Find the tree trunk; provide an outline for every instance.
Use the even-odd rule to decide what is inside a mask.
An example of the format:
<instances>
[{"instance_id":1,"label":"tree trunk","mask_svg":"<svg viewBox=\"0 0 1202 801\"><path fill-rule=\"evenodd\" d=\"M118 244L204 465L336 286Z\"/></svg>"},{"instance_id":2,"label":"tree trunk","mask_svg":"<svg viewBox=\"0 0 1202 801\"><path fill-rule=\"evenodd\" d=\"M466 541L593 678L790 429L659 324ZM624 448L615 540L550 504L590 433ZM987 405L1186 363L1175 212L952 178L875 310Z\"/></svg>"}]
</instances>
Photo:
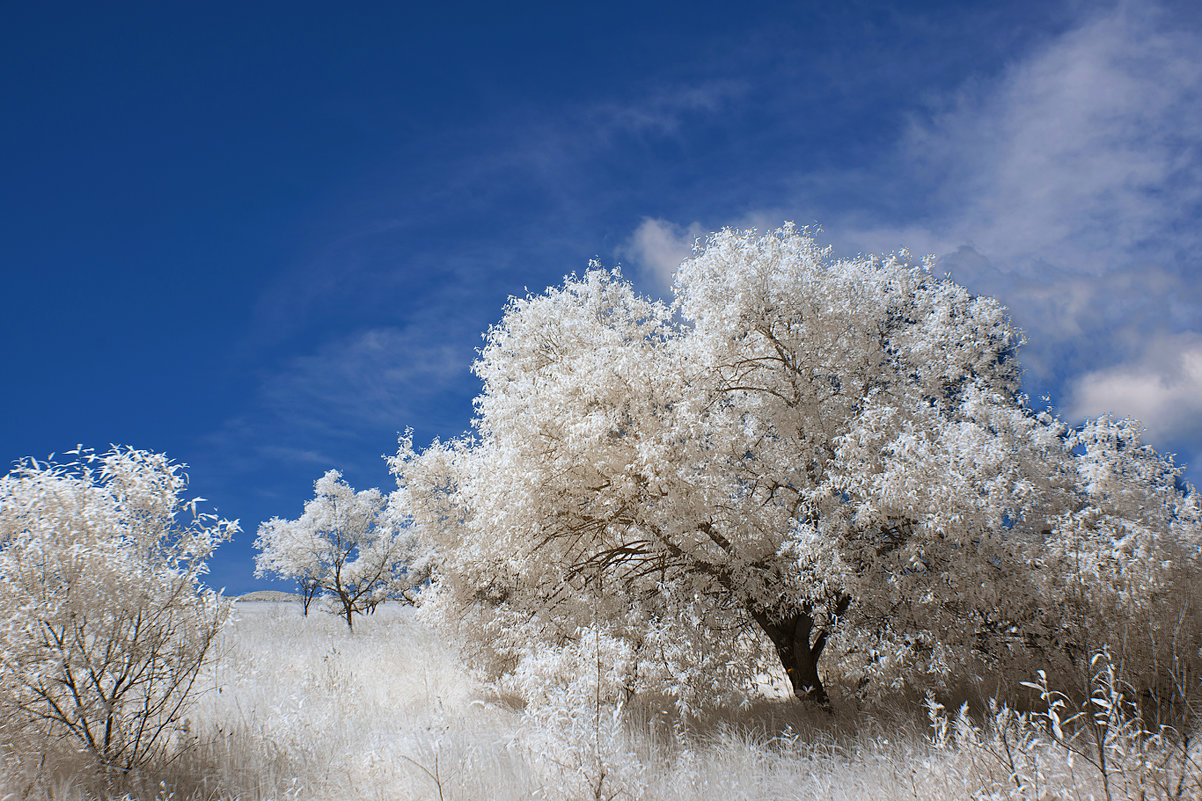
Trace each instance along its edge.
<instances>
[{"instance_id":1,"label":"tree trunk","mask_svg":"<svg viewBox=\"0 0 1202 801\"><path fill-rule=\"evenodd\" d=\"M318 588L316 584L305 581L301 585L302 592L303 616L307 617L309 609Z\"/></svg>"},{"instance_id":2,"label":"tree trunk","mask_svg":"<svg viewBox=\"0 0 1202 801\"><path fill-rule=\"evenodd\" d=\"M775 619L762 612L753 612L753 617L771 641L790 681L794 695L800 699L813 701L824 708L829 707L829 698L818 671L818 664L830 632L821 629L811 642L815 627L812 607L807 604L798 612L780 619ZM840 595L836 604L836 617L841 616L850 604L850 596Z\"/></svg>"},{"instance_id":3,"label":"tree trunk","mask_svg":"<svg viewBox=\"0 0 1202 801\"><path fill-rule=\"evenodd\" d=\"M353 632L353 613L355 609L354 603L346 593L339 589L338 593L344 608L344 615L349 629Z\"/></svg>"}]
</instances>

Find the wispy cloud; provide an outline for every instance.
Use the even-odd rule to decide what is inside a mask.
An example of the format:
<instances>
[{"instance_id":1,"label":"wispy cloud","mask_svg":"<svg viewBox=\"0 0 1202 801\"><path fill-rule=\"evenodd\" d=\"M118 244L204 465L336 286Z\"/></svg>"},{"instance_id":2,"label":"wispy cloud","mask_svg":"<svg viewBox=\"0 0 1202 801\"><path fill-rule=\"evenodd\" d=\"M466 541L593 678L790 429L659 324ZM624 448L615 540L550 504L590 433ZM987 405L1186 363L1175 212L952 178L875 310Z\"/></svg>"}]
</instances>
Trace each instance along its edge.
<instances>
[{"instance_id":1,"label":"wispy cloud","mask_svg":"<svg viewBox=\"0 0 1202 801\"><path fill-rule=\"evenodd\" d=\"M341 340L324 344L313 353L294 358L264 379L261 392L262 406L270 413L299 427L334 432L346 427L358 429L365 425L391 425L399 427L414 416L415 406L467 376L469 363L461 347L439 341L426 329L382 327L358 332Z\"/></svg>"},{"instance_id":2,"label":"wispy cloud","mask_svg":"<svg viewBox=\"0 0 1202 801\"><path fill-rule=\"evenodd\" d=\"M672 135L680 131L683 123L692 114L715 112L747 90L743 82L728 80L712 80L699 84L663 86L652 89L625 101L600 101L569 112L568 116L589 123L582 130L590 132L596 141L607 141L616 134Z\"/></svg>"},{"instance_id":3,"label":"wispy cloud","mask_svg":"<svg viewBox=\"0 0 1202 801\"><path fill-rule=\"evenodd\" d=\"M889 220L877 225L855 225L854 238L867 250L892 249L903 243L916 251L951 255L966 245L988 260L989 268L1011 275L1041 275L1049 271L1094 276L1174 263L1202 240L1194 224L1202 199L1202 60L1197 59L1199 37L1172 29L1171 21L1150 6L1131 4L1094 17L1017 62L993 81L973 81L913 121L898 148L890 180L911 190Z\"/></svg>"},{"instance_id":4,"label":"wispy cloud","mask_svg":"<svg viewBox=\"0 0 1202 801\"><path fill-rule=\"evenodd\" d=\"M936 223L928 227L951 244L970 244L1005 272L1037 272L1048 263L1062 270L1095 275L1132 268L1133 256L1162 260L1175 256L1182 243L1181 221L1193 219L1202 195L1202 64L1197 57L1198 38L1172 30L1171 21L1145 6L1131 4L1090 20L1008 70L995 86L966 90L928 120L914 123L903 146L903 155L918 165L918 178L936 193Z\"/></svg>"},{"instance_id":5,"label":"wispy cloud","mask_svg":"<svg viewBox=\"0 0 1202 801\"><path fill-rule=\"evenodd\" d=\"M717 117L746 91L743 82L722 78L650 79L636 87L615 86L610 94L584 94L580 101L536 106L520 100L491 110L474 125L466 125L422 143L423 159L407 159L399 183L405 191L380 190L380 196L338 228L313 237L309 253L299 254L260 295L249 340L256 351L269 350L352 307L375 323L390 323L394 309L422 305L472 305L483 284L502 284L508 272L518 275L508 292L519 292L548 250L570 243L578 258L554 266L555 278L581 267L605 246L597 218L624 201L626 186L618 174L641 160L655 162L655 148L665 142L683 143L699 121Z\"/></svg>"},{"instance_id":6,"label":"wispy cloud","mask_svg":"<svg viewBox=\"0 0 1202 801\"><path fill-rule=\"evenodd\" d=\"M426 436L453 434L465 428L470 410L465 401L475 380L469 373L473 343L442 341L443 332L436 326L367 328L327 343L265 371L257 391L240 414L229 419L206 437L207 459L220 464L232 480L251 481L265 498L284 492L278 487L312 480L313 471L334 467L378 484L385 476L380 455L391 448L397 432L412 424Z\"/></svg>"},{"instance_id":7,"label":"wispy cloud","mask_svg":"<svg viewBox=\"0 0 1202 801\"><path fill-rule=\"evenodd\" d=\"M1168 18L1142 7L1123 5L1077 28L1009 71L992 92L958 99L952 107L911 131L904 149L935 175L946 174L928 236L940 244L944 267L975 290L1002 297L1032 339L1025 360L1037 385L1058 390L1070 415L1078 418L1107 413L1136 416L1146 424L1151 442L1202 454L1202 409L1197 362L1202 306L1198 255L1202 237L1196 223L1202 202L1202 64L1197 37L1174 30Z\"/></svg>"},{"instance_id":8,"label":"wispy cloud","mask_svg":"<svg viewBox=\"0 0 1202 801\"><path fill-rule=\"evenodd\" d=\"M1140 358L1147 338L1197 330L1202 316L1202 295L1197 280L1202 232L1195 223L1202 208L1202 65L1197 34L1174 28L1172 19L1150 4L1120 4L1087 20L1017 61L993 81L972 81L911 124L898 148L889 181L910 187L911 197L885 221L866 225L851 212L827 221L840 241L869 252L900 248L940 256L940 267L975 290L1000 297L1031 336L1028 365L1045 380Z\"/></svg>"}]
</instances>

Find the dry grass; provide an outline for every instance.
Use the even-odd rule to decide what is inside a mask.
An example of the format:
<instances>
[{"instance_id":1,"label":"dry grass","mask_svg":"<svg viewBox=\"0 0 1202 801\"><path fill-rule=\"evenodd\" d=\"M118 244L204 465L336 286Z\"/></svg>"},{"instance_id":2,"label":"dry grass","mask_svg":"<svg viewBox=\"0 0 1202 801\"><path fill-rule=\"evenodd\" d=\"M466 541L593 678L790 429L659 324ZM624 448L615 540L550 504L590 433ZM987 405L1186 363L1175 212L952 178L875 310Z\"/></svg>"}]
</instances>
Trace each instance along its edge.
<instances>
[{"instance_id":1,"label":"dry grass","mask_svg":"<svg viewBox=\"0 0 1202 801\"><path fill-rule=\"evenodd\" d=\"M671 800L1065 798L1202 798L1196 746L1174 751L1166 741L1135 754L1136 736L1116 730L1111 787L1089 759L1047 736L1039 719L933 716L945 735L936 738L926 711L841 708L833 716L770 698L719 718L686 725L649 701L629 710L623 725L585 714L571 737L535 728L530 719L470 680L451 647L413 619L412 609L388 606L361 621L353 635L331 615L301 616L299 604L239 604L234 622L225 630L191 719L189 741L173 763L109 789L75 757L53 750L42 752L12 739L4 741L6 773L0 786L0 800L109 798L202 800L333 799L485 799L630 798ZM1147 767L1176 753L1175 774L1159 789Z\"/></svg>"}]
</instances>

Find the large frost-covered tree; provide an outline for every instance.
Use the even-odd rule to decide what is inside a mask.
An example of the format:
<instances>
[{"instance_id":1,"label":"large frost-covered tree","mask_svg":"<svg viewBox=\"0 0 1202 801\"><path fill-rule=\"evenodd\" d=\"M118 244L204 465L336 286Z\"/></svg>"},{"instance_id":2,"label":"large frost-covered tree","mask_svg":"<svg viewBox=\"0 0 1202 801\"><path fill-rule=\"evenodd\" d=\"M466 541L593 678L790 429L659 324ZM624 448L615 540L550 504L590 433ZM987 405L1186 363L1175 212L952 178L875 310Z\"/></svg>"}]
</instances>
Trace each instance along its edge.
<instances>
[{"instance_id":1,"label":"large frost-covered tree","mask_svg":"<svg viewBox=\"0 0 1202 801\"><path fill-rule=\"evenodd\" d=\"M401 598L411 602L410 592L421 577L413 564L412 537L406 528L396 525L387 499L376 488L357 492L344 481L338 471L330 470L315 482L315 497L306 503L301 517L295 520L273 518L260 526L254 546L260 551L255 560L257 577L273 574L282 578L298 580L305 598L305 608L315 592L328 592L349 626L353 629L353 615L371 609L387 598Z\"/></svg>"},{"instance_id":2,"label":"large frost-covered tree","mask_svg":"<svg viewBox=\"0 0 1202 801\"><path fill-rule=\"evenodd\" d=\"M55 740L68 739L108 768L129 769L164 755L187 707L197 676L230 609L226 600L200 583L210 553L237 530L237 524L196 510L196 502L181 497L188 483L182 467L160 454L117 447L102 455L80 448L68 464L25 460L0 480L0 697L2 723Z\"/></svg>"},{"instance_id":3,"label":"large frost-covered tree","mask_svg":"<svg viewBox=\"0 0 1202 801\"><path fill-rule=\"evenodd\" d=\"M1025 405L1016 353L1023 339L999 305L898 256L834 260L805 233L788 226L764 236L723 230L676 273L674 306L639 297L618 273L594 269L540 295L511 300L473 367L483 382L472 436L415 451L407 438L393 462L408 512L439 548L441 570L428 612L467 631L479 666L500 676L597 628L630 644L632 687L674 692L685 704L747 692L775 664L785 671L797 696L827 702L819 660L835 644L843 677L862 684L938 680L952 672L1080 659L1109 622L1096 610L1148 602L1169 580L1169 568L1196 570L1199 529L1196 496L1183 493L1176 469L1141 445L1132 425L1099 421L1078 432ZM1115 570L1142 557L1140 581L1114 581Z\"/></svg>"}]
</instances>

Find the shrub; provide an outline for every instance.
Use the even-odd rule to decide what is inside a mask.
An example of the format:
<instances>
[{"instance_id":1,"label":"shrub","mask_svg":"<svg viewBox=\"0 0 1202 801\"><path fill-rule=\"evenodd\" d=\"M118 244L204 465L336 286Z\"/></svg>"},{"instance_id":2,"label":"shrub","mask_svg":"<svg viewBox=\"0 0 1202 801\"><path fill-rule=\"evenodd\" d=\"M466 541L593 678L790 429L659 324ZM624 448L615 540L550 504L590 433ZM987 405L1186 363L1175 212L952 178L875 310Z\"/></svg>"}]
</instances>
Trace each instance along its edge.
<instances>
[{"instance_id":1,"label":"shrub","mask_svg":"<svg viewBox=\"0 0 1202 801\"><path fill-rule=\"evenodd\" d=\"M71 453L77 460L66 464L25 460L0 481L0 709L8 724L23 735L44 743L60 740L72 741L108 771L125 772L163 757L170 747L213 639L230 612L230 602L200 584L208 555L238 529L237 523L196 511L196 502L180 499L188 483L182 467L163 455L115 446L103 456L81 448Z\"/></svg>"}]
</instances>

